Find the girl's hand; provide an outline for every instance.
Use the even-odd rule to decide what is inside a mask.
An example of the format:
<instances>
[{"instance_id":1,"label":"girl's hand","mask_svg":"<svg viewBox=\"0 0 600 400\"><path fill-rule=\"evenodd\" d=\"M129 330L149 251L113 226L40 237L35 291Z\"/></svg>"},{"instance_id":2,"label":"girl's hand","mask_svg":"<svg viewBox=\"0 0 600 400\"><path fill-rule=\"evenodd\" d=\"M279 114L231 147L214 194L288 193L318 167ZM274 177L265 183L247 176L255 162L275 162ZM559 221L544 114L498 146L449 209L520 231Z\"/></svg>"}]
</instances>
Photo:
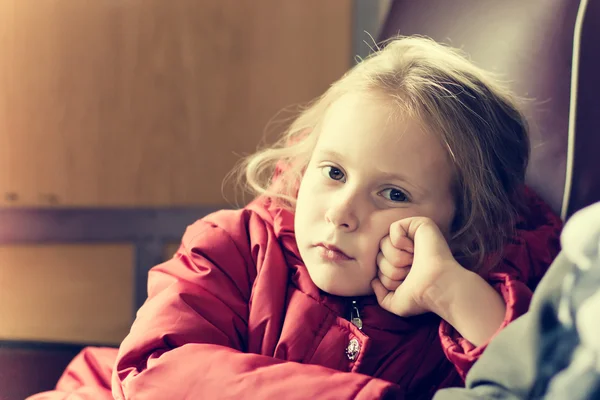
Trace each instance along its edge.
<instances>
[{"instance_id":1,"label":"girl's hand","mask_svg":"<svg viewBox=\"0 0 600 400\"><path fill-rule=\"evenodd\" d=\"M372 286L381 307L399 316L406 317L432 311L452 325L463 337L475 345L479 345L489 340L502 324L506 313L506 306L503 299L497 291L478 275L460 266L454 258L444 237L435 223L427 217L414 217L395 222L390 227L390 234L382 240L380 247L382 253L376 258L379 269L378 277L372 281Z\"/></svg>"},{"instance_id":2,"label":"girl's hand","mask_svg":"<svg viewBox=\"0 0 600 400\"><path fill-rule=\"evenodd\" d=\"M449 279L458 278L460 271L466 271L455 260L443 235L437 226L431 219L424 217L412 217L395 222L390 227L389 235L383 238L380 244L380 252L377 257L378 275L372 282L372 287L381 307L392 313L405 317L416 315L431 311L440 314L436 308L440 306L438 299L442 296L445 286L443 282Z\"/></svg>"}]
</instances>

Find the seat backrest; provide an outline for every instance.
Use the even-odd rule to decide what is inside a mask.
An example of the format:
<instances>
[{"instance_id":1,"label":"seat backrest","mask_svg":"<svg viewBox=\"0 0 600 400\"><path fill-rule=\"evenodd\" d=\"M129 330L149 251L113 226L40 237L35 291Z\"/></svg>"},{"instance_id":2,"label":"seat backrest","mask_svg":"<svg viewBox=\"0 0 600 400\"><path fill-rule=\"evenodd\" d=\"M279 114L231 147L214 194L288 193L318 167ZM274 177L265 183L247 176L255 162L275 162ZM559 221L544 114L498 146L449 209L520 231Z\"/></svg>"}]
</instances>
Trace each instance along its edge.
<instances>
[{"instance_id":1,"label":"seat backrest","mask_svg":"<svg viewBox=\"0 0 600 400\"><path fill-rule=\"evenodd\" d=\"M596 100L600 89L600 29L600 0L513 0L491 1L469 0L395 0L391 6L379 39L383 40L395 35L423 35L465 50L475 63L506 78L515 92L528 100L525 112L531 125L532 152L527 177L527 184L544 198L559 215L565 219L579 209L600 200L600 101Z\"/></svg>"}]
</instances>

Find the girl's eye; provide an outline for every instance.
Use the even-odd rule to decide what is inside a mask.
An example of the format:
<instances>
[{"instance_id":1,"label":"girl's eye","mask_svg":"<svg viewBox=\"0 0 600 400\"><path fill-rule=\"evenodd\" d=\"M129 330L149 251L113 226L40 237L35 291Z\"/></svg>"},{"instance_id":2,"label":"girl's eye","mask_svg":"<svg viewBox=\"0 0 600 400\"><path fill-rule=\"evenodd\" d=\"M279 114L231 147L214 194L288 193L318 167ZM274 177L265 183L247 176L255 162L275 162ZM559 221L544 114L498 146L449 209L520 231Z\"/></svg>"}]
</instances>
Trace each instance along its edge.
<instances>
[{"instance_id":1,"label":"girl's eye","mask_svg":"<svg viewBox=\"0 0 600 400\"><path fill-rule=\"evenodd\" d=\"M333 180L339 181L343 181L345 180L345 176L343 172L338 168L331 166L327 166L323 168L322 167L323 174L327 177Z\"/></svg>"},{"instance_id":2,"label":"girl's eye","mask_svg":"<svg viewBox=\"0 0 600 400\"><path fill-rule=\"evenodd\" d=\"M379 193L385 198L394 202L405 202L409 201L408 196L402 191L398 189L392 188L391 188L383 190L383 191Z\"/></svg>"}]
</instances>

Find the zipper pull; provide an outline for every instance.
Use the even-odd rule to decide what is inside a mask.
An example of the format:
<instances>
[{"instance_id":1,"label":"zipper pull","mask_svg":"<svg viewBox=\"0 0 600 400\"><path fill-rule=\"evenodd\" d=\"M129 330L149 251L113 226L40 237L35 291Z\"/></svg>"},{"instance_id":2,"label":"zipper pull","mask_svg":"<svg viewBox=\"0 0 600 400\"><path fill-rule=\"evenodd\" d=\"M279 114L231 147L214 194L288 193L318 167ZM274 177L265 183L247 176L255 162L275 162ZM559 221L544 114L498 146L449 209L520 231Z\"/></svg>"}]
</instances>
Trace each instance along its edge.
<instances>
[{"instance_id":1,"label":"zipper pull","mask_svg":"<svg viewBox=\"0 0 600 400\"><path fill-rule=\"evenodd\" d=\"M363 325L360 316L359 310L357 306L357 302L353 299L352 304L350 319L351 323L356 326L359 330L362 330Z\"/></svg>"}]
</instances>

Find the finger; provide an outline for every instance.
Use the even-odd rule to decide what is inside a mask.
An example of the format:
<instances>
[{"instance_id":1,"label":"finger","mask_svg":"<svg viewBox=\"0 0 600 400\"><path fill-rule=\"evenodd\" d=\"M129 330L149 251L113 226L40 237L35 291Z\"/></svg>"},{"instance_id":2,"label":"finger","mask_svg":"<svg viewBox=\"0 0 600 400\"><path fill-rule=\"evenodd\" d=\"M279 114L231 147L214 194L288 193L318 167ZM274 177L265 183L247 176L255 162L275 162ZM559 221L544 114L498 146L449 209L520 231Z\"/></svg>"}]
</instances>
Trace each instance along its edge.
<instances>
[{"instance_id":1,"label":"finger","mask_svg":"<svg viewBox=\"0 0 600 400\"><path fill-rule=\"evenodd\" d=\"M413 241L414 247L422 247L424 244L428 252L447 258L452 256L448 243L441 231L435 222L429 218L425 217L412 217L394 222L390 228L390 240L393 242L397 240L402 241L401 237L406 236Z\"/></svg>"},{"instance_id":2,"label":"finger","mask_svg":"<svg viewBox=\"0 0 600 400\"><path fill-rule=\"evenodd\" d=\"M384 276L391 280L399 281L400 280L404 280L410 271L411 265L409 264L403 267L397 267L393 265L385 258L381 252L379 252L377 258L378 273L380 273Z\"/></svg>"},{"instance_id":3,"label":"finger","mask_svg":"<svg viewBox=\"0 0 600 400\"><path fill-rule=\"evenodd\" d=\"M379 269L378 272L378 276L380 275L391 281L402 281L406 279L410 272L411 268L410 266L406 266L408 267L398 268L394 268L391 273L386 273L384 269Z\"/></svg>"},{"instance_id":4,"label":"finger","mask_svg":"<svg viewBox=\"0 0 600 400\"><path fill-rule=\"evenodd\" d=\"M379 270L377 277L383 285L388 291L394 291L402 284L403 280L393 280L389 278L384 275Z\"/></svg>"},{"instance_id":5,"label":"finger","mask_svg":"<svg viewBox=\"0 0 600 400\"><path fill-rule=\"evenodd\" d=\"M404 267L412 264L413 260L413 254L409 252L394 247L389 236L383 239L380 243L380 251L383 255L389 262L391 264L396 267Z\"/></svg>"},{"instance_id":6,"label":"finger","mask_svg":"<svg viewBox=\"0 0 600 400\"><path fill-rule=\"evenodd\" d=\"M372 288L379 304L383 308L389 311L392 303L393 292L391 292L386 289L378 278L375 278L371 283Z\"/></svg>"},{"instance_id":7,"label":"finger","mask_svg":"<svg viewBox=\"0 0 600 400\"><path fill-rule=\"evenodd\" d=\"M389 236L390 242L394 248L405 251L410 253L414 253L414 243L412 237L409 237L409 233L406 225L402 222L407 220L403 220L397 221L390 225L390 232Z\"/></svg>"}]
</instances>

